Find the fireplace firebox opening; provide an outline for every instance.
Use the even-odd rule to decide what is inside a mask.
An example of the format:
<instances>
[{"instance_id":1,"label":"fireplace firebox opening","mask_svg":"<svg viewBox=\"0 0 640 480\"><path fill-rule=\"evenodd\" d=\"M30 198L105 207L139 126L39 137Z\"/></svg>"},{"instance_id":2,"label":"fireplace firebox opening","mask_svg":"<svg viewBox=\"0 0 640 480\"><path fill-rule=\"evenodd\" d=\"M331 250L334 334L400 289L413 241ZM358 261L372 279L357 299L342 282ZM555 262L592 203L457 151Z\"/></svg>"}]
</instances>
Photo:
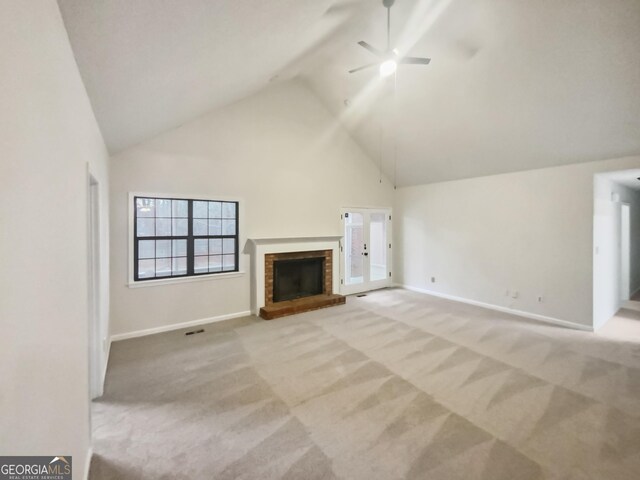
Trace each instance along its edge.
<instances>
[{"instance_id":1,"label":"fireplace firebox opening","mask_svg":"<svg viewBox=\"0 0 640 480\"><path fill-rule=\"evenodd\" d=\"M323 256L316 258L312 258L285 260L276 260L274 263L274 280L273 301L278 302L296 299L321 294L323 293L324 282L325 260Z\"/></svg>"}]
</instances>

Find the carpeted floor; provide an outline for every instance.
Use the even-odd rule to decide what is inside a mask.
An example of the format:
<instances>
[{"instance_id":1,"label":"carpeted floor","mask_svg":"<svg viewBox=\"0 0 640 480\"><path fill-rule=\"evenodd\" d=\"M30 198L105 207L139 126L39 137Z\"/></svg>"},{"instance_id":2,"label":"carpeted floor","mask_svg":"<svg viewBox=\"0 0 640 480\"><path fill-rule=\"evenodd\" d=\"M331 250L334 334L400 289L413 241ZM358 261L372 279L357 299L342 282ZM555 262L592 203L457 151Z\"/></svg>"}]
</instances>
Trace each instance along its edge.
<instances>
[{"instance_id":1,"label":"carpeted floor","mask_svg":"<svg viewBox=\"0 0 640 480\"><path fill-rule=\"evenodd\" d=\"M431 480L640 479L640 344L548 325L398 289L377 291L361 298L350 297L346 305L267 322L250 317L206 326L204 333L187 337L180 331L113 343L105 395L93 405L94 452L91 479L427 479Z\"/></svg>"}]
</instances>

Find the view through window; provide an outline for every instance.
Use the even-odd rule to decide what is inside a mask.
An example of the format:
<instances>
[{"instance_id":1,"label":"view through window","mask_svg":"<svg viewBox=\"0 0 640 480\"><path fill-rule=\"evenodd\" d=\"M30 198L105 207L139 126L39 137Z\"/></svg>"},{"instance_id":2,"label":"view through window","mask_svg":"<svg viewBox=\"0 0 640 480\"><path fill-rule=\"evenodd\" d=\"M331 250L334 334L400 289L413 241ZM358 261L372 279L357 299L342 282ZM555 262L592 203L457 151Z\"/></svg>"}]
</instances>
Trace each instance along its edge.
<instances>
[{"instance_id":1,"label":"view through window","mask_svg":"<svg viewBox=\"0 0 640 480\"><path fill-rule=\"evenodd\" d=\"M182 277L238 271L238 202L226 201L173 198L141 197L135 196L134 201L134 281L173 277Z\"/></svg>"}]
</instances>

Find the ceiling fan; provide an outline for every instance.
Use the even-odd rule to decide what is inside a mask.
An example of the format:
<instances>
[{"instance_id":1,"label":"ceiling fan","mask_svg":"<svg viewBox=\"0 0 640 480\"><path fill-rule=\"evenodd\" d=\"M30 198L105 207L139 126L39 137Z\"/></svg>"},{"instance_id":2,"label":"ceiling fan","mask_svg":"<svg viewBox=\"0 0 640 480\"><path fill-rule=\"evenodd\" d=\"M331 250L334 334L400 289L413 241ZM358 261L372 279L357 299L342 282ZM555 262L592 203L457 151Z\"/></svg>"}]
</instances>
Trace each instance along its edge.
<instances>
[{"instance_id":1,"label":"ceiling fan","mask_svg":"<svg viewBox=\"0 0 640 480\"><path fill-rule=\"evenodd\" d=\"M383 0L382 2L384 7L387 8L387 44L386 51L381 51L364 41L357 42L361 46L381 59L377 62L369 64L350 70L349 73L354 73L375 66L379 66L380 75L384 77L392 74L396 71L398 64L409 64L426 65L430 63L430 58L416 57L400 57L396 49L391 49L390 40L390 11L396 0Z\"/></svg>"}]
</instances>

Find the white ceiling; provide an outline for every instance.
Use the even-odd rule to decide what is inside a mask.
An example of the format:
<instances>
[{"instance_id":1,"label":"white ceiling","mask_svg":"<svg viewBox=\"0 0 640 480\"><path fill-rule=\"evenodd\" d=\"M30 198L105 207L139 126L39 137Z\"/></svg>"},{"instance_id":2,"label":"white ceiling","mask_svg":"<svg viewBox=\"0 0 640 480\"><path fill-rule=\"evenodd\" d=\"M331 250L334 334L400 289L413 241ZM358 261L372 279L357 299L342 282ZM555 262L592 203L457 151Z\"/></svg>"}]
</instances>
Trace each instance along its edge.
<instances>
[{"instance_id":1,"label":"white ceiling","mask_svg":"<svg viewBox=\"0 0 640 480\"><path fill-rule=\"evenodd\" d=\"M433 58L430 66L400 66L395 97L391 81L382 82L374 69L350 75L345 71L372 61L372 55L355 43L361 39L381 48L385 46L385 10L379 0L59 0L74 51L99 123L111 152L116 152L261 89L271 82L301 76L350 131L356 140L399 186L529 169L640 153L640 0L566 0L559 2L536 0L398 0L392 10L392 43L404 53Z\"/></svg>"},{"instance_id":2,"label":"white ceiling","mask_svg":"<svg viewBox=\"0 0 640 480\"><path fill-rule=\"evenodd\" d=\"M78 65L109 150L113 153L179 125L224 104L237 100L265 87L271 79L299 55L337 27L340 16L325 13L332 4L330 0L58 0Z\"/></svg>"}]
</instances>

